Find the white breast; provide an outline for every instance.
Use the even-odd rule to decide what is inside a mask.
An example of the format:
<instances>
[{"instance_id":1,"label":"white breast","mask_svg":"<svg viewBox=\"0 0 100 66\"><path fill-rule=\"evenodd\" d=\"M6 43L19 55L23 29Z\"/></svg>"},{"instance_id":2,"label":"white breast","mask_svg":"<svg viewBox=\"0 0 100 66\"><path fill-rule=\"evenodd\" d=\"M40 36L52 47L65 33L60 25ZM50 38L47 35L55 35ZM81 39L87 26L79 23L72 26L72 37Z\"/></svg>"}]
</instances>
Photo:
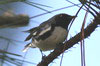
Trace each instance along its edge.
<instances>
[{"instance_id":1,"label":"white breast","mask_svg":"<svg viewBox=\"0 0 100 66\"><path fill-rule=\"evenodd\" d=\"M55 48L57 44L61 43L62 42L66 39L67 33L66 29L64 29L60 27L55 27L55 29L52 33L52 35L43 41L41 40L37 43L39 44L36 44L37 47L44 51L51 50Z\"/></svg>"}]
</instances>

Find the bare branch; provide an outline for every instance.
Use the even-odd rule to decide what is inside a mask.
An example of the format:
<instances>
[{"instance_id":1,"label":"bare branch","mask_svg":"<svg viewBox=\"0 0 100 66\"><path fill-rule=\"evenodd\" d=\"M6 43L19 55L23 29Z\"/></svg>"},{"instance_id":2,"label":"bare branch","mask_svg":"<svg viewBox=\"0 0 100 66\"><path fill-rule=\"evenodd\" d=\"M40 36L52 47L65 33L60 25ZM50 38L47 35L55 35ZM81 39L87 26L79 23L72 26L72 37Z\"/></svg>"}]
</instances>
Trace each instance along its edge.
<instances>
[{"instance_id":1,"label":"bare branch","mask_svg":"<svg viewBox=\"0 0 100 66\"><path fill-rule=\"evenodd\" d=\"M72 47L74 46L72 45L74 45L80 41L81 39L80 38L81 32L79 33L73 37L71 38L69 38L71 39L66 42L65 42L64 46L62 43L62 45L58 47L46 57L43 59L42 60L37 66L48 66L49 62L50 63L55 59L62 53L66 50L67 50ZM93 22L88 25L86 29L84 29L84 39L90 36L90 35L94 30L95 32L95 28L96 30L98 23L100 26L100 14L96 15L98 16L93 20ZM64 48L66 49L63 49ZM64 51L63 52L63 50L64 50Z\"/></svg>"}]
</instances>

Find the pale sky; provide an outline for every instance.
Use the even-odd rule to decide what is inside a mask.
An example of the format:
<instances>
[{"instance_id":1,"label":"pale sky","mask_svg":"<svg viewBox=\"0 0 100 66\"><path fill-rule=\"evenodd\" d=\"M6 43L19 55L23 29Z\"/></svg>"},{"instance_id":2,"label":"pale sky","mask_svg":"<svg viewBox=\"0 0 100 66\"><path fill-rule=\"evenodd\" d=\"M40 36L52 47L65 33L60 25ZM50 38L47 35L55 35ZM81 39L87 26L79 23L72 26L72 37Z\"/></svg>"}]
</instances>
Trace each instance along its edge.
<instances>
[{"instance_id":1,"label":"pale sky","mask_svg":"<svg viewBox=\"0 0 100 66\"><path fill-rule=\"evenodd\" d=\"M24 41L25 39L28 35L28 33L21 32L23 31L39 25L41 23L47 20L51 17L57 14L61 13L65 13L71 15L75 15L79 8L79 7L74 6L76 7L71 7L58 11L48 14L38 17L34 18L30 20L30 24L28 26L19 28L13 28L15 29L10 28L0 29L0 36L7 37L5 38L13 39L13 40L9 42L9 40L3 39L0 38L0 41L4 43L5 44L3 47L1 44L3 43L0 43L0 44L2 47L0 47L1 49L5 49L6 48L5 46L6 44L6 47L8 43L10 43L8 48L7 51L22 55L24 57L25 55L25 59L23 59L37 64L38 63L41 61L41 54L38 48L34 49L29 49L27 53L23 53L22 50L27 43L31 41L25 42ZM85 39L85 46L86 62L86 66L100 66L99 59L100 59L99 56L100 56L99 49L100 51L99 45L100 47L99 43L100 43L99 41L100 37L99 33L100 35L100 28L98 27L90 36L89 38ZM65 55L64 53L64 57L63 61L62 66L81 66L81 62L80 49L80 41L79 44L74 45L73 47L66 51ZM31 17L42 13L44 13L46 12L32 6L28 5L24 3L13 3L13 6L8 6L17 14L22 14L20 13L27 14ZM71 5L73 5L69 3L65 0L44 0L46 1L42 0L33 0L34 2L50 6L53 8L49 8L41 6L43 8L49 11L50 11L64 7L66 7ZM83 11L82 9L79 14L73 24L70 31L69 36L68 38L72 37L79 32L80 32L81 27L85 13L84 9ZM60 57L56 59L48 66L59 66L60 64L61 56L58 56ZM93 19L93 18L89 13L88 16L86 23L86 27ZM33 65L28 63L23 62L23 65L21 66L35 66L37 65ZM74 3L78 4L79 2L76 0L70 0ZM43 52L47 55L51 52L49 51L45 52ZM4 64L4 66L9 66L5 64ZM14 41L14 40L18 40L19 41ZM5 7L7 6L6 4ZM24 58L19 58L22 59ZM11 65L14 66L16 65Z\"/></svg>"}]
</instances>

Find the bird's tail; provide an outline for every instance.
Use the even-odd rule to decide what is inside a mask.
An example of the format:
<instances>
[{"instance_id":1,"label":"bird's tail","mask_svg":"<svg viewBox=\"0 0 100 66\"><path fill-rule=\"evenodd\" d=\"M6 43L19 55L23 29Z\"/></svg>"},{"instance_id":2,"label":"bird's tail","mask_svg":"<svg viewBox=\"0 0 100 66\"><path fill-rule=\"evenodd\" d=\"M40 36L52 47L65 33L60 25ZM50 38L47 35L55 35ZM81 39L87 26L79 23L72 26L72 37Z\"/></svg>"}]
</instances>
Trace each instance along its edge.
<instances>
[{"instance_id":1,"label":"bird's tail","mask_svg":"<svg viewBox=\"0 0 100 66\"><path fill-rule=\"evenodd\" d=\"M22 51L23 52L29 51L27 50L31 47L31 43L29 43L29 45L28 43Z\"/></svg>"}]
</instances>

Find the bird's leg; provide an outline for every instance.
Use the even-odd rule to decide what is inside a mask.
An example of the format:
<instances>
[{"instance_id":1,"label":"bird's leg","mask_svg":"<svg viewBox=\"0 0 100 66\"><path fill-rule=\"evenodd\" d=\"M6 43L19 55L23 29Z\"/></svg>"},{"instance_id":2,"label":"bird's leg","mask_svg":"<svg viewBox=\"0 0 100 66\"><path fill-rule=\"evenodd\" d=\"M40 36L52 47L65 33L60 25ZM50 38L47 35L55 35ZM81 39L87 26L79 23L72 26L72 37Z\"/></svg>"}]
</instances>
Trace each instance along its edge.
<instances>
[{"instance_id":1,"label":"bird's leg","mask_svg":"<svg viewBox=\"0 0 100 66\"><path fill-rule=\"evenodd\" d=\"M41 49L40 50L42 57L43 60L46 56L45 53L44 55Z\"/></svg>"}]
</instances>

